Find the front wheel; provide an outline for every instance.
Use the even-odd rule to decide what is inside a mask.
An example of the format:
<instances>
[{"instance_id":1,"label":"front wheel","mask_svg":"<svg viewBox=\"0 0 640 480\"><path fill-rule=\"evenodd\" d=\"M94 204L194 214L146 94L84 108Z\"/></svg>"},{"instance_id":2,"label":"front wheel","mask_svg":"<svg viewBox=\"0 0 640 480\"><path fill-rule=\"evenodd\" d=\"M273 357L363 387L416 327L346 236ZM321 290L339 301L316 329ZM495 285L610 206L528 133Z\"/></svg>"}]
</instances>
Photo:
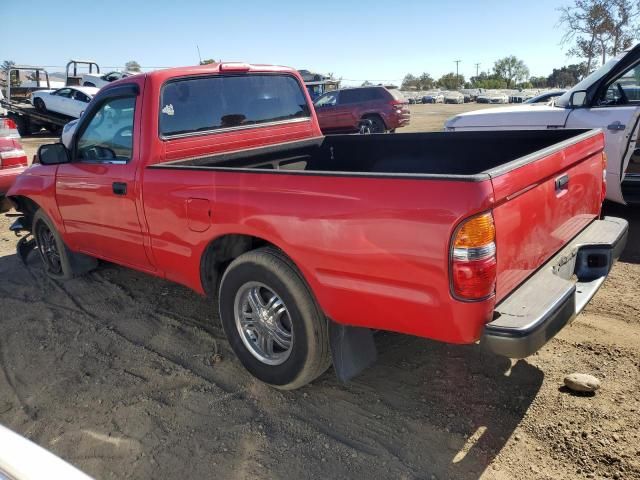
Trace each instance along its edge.
<instances>
[{"instance_id":1,"label":"front wheel","mask_svg":"<svg viewBox=\"0 0 640 480\"><path fill-rule=\"evenodd\" d=\"M51 220L42 210L38 210L34 215L32 222L32 230L40 256L42 260L46 274L50 277L57 280L67 280L83 274L93 269L97 265L97 261L93 258L85 255L72 252L68 249Z\"/></svg>"},{"instance_id":2,"label":"front wheel","mask_svg":"<svg viewBox=\"0 0 640 480\"><path fill-rule=\"evenodd\" d=\"M40 112L44 112L43 113L47 111L46 106L44 102L41 98L35 98L34 103L35 108Z\"/></svg>"},{"instance_id":3,"label":"front wheel","mask_svg":"<svg viewBox=\"0 0 640 480\"><path fill-rule=\"evenodd\" d=\"M281 389L296 389L312 381L327 369L331 360L328 335L328 323L300 274L290 260L275 248L262 248L244 254L234 260L225 272L221 282L219 294L219 310L223 328L233 350L246 369L255 377L264 382Z\"/></svg>"}]
</instances>

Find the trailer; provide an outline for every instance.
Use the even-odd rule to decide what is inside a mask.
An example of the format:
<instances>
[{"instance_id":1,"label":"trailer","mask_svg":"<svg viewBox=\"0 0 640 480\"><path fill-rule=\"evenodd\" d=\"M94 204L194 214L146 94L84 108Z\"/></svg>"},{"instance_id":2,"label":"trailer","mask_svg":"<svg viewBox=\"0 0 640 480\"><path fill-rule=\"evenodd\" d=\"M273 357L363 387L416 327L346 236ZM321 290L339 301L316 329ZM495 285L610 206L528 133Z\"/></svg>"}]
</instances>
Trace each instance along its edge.
<instances>
[{"instance_id":1,"label":"trailer","mask_svg":"<svg viewBox=\"0 0 640 480\"><path fill-rule=\"evenodd\" d=\"M33 131L45 128L57 135L61 133L64 125L73 119L69 117L55 113L38 111L30 102L30 94L35 91L52 88L47 71L40 67L26 66L14 66L8 72L5 99L0 94L0 110L6 110L5 115L14 121L21 136L30 135Z\"/></svg>"}]
</instances>

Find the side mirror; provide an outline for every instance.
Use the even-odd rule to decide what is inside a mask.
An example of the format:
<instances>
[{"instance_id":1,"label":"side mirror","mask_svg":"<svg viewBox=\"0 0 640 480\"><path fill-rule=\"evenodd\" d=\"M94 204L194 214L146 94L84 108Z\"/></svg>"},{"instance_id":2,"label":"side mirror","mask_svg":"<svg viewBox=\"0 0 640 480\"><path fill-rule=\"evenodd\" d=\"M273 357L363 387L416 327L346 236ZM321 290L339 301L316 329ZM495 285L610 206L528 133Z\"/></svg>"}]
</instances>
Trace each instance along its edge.
<instances>
[{"instance_id":1,"label":"side mirror","mask_svg":"<svg viewBox=\"0 0 640 480\"><path fill-rule=\"evenodd\" d=\"M570 97L570 102L571 107L581 107L585 105L587 92L584 90L573 91Z\"/></svg>"},{"instance_id":2,"label":"side mirror","mask_svg":"<svg viewBox=\"0 0 640 480\"><path fill-rule=\"evenodd\" d=\"M70 162L70 158L69 153L65 146L61 143L57 143L53 144L47 144L40 146L37 152L37 162L43 165L56 165Z\"/></svg>"}]
</instances>

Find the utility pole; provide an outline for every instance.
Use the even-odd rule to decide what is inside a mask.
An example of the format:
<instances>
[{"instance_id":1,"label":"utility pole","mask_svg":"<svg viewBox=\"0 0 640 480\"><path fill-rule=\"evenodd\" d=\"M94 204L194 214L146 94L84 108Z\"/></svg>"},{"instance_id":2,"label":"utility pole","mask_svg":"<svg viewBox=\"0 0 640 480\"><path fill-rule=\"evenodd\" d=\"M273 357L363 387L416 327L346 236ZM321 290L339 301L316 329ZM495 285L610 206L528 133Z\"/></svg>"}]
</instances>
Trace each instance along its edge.
<instances>
[{"instance_id":1,"label":"utility pole","mask_svg":"<svg viewBox=\"0 0 640 480\"><path fill-rule=\"evenodd\" d=\"M482 64L478 63L475 63L476 69L476 77L480 76L479 75L479 66Z\"/></svg>"},{"instance_id":2,"label":"utility pole","mask_svg":"<svg viewBox=\"0 0 640 480\"><path fill-rule=\"evenodd\" d=\"M454 61L456 64L456 80L458 88L459 88L460 84L460 82L458 70L458 66L461 61L462 60L456 60Z\"/></svg>"}]
</instances>

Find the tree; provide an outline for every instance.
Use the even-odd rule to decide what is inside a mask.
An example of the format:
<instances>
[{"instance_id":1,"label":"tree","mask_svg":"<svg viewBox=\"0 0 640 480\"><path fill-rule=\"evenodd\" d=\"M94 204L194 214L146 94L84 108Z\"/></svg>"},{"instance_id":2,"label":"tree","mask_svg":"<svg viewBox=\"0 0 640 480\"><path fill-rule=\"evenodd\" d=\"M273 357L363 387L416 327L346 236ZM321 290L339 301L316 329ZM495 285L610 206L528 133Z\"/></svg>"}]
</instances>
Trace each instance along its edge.
<instances>
[{"instance_id":1,"label":"tree","mask_svg":"<svg viewBox=\"0 0 640 480\"><path fill-rule=\"evenodd\" d=\"M546 88L547 86L547 77L541 76L535 77L537 76L533 76L529 78L529 81L532 86L532 88Z\"/></svg>"},{"instance_id":2,"label":"tree","mask_svg":"<svg viewBox=\"0 0 640 480\"><path fill-rule=\"evenodd\" d=\"M564 88L572 86L579 82L587 73L587 66L586 61L582 63L565 66L559 69L554 68L552 72L547 79L547 86L559 88Z\"/></svg>"},{"instance_id":3,"label":"tree","mask_svg":"<svg viewBox=\"0 0 640 480\"><path fill-rule=\"evenodd\" d=\"M135 72L141 72L141 67L139 63L136 61L132 60L125 63L125 69L126 71Z\"/></svg>"},{"instance_id":4,"label":"tree","mask_svg":"<svg viewBox=\"0 0 640 480\"><path fill-rule=\"evenodd\" d=\"M636 20L640 14L640 4L634 0L575 0L573 5L561 8L560 24L565 28L565 33L562 39L562 45L570 45L568 53L575 56L586 59L587 72L592 72L594 65L594 61L598 56L602 56L602 64L606 61L607 55L615 55L632 45L635 34L637 30Z\"/></svg>"},{"instance_id":5,"label":"tree","mask_svg":"<svg viewBox=\"0 0 640 480\"><path fill-rule=\"evenodd\" d=\"M421 74L418 80L419 88L421 90L429 90L433 89L435 85L435 81L431 76L431 75L425 72Z\"/></svg>"},{"instance_id":6,"label":"tree","mask_svg":"<svg viewBox=\"0 0 640 480\"><path fill-rule=\"evenodd\" d=\"M366 80L360 85L363 87L370 86L374 84L372 83L367 80Z\"/></svg>"},{"instance_id":7,"label":"tree","mask_svg":"<svg viewBox=\"0 0 640 480\"><path fill-rule=\"evenodd\" d=\"M506 84L506 88L511 88L515 84L523 81L529 77L529 70L522 60L518 59L513 55L497 60L494 64L494 72L497 77L504 80Z\"/></svg>"},{"instance_id":8,"label":"tree","mask_svg":"<svg viewBox=\"0 0 640 480\"><path fill-rule=\"evenodd\" d=\"M460 88L465 82L464 75L457 75L453 71L444 75L439 79L437 83L439 87L444 88L448 90L456 90Z\"/></svg>"},{"instance_id":9,"label":"tree","mask_svg":"<svg viewBox=\"0 0 640 480\"><path fill-rule=\"evenodd\" d=\"M200 65L207 65L216 63L217 62L213 59L205 59L200 61Z\"/></svg>"},{"instance_id":10,"label":"tree","mask_svg":"<svg viewBox=\"0 0 640 480\"><path fill-rule=\"evenodd\" d=\"M487 72L481 72L480 74L471 78L471 83L474 88L493 89L501 89L506 88L506 84L505 80L497 76L495 73L491 74Z\"/></svg>"},{"instance_id":11,"label":"tree","mask_svg":"<svg viewBox=\"0 0 640 480\"><path fill-rule=\"evenodd\" d=\"M4 72L5 79L8 79L9 75L9 70L15 66L15 62L11 60L4 60L0 66L0 71ZM20 80L16 71L11 81L11 85L16 86L20 85Z\"/></svg>"},{"instance_id":12,"label":"tree","mask_svg":"<svg viewBox=\"0 0 640 480\"><path fill-rule=\"evenodd\" d=\"M609 40L608 51L609 55L614 56L628 48L633 44L635 34L637 30L636 20L640 14L640 3L629 0L611 0L609 7L609 17L607 25L607 32L609 36Z\"/></svg>"},{"instance_id":13,"label":"tree","mask_svg":"<svg viewBox=\"0 0 640 480\"><path fill-rule=\"evenodd\" d=\"M8 70L15 66L15 62L11 60L4 60L1 65L0 67L0 71L1 70L5 72L8 72Z\"/></svg>"}]
</instances>

